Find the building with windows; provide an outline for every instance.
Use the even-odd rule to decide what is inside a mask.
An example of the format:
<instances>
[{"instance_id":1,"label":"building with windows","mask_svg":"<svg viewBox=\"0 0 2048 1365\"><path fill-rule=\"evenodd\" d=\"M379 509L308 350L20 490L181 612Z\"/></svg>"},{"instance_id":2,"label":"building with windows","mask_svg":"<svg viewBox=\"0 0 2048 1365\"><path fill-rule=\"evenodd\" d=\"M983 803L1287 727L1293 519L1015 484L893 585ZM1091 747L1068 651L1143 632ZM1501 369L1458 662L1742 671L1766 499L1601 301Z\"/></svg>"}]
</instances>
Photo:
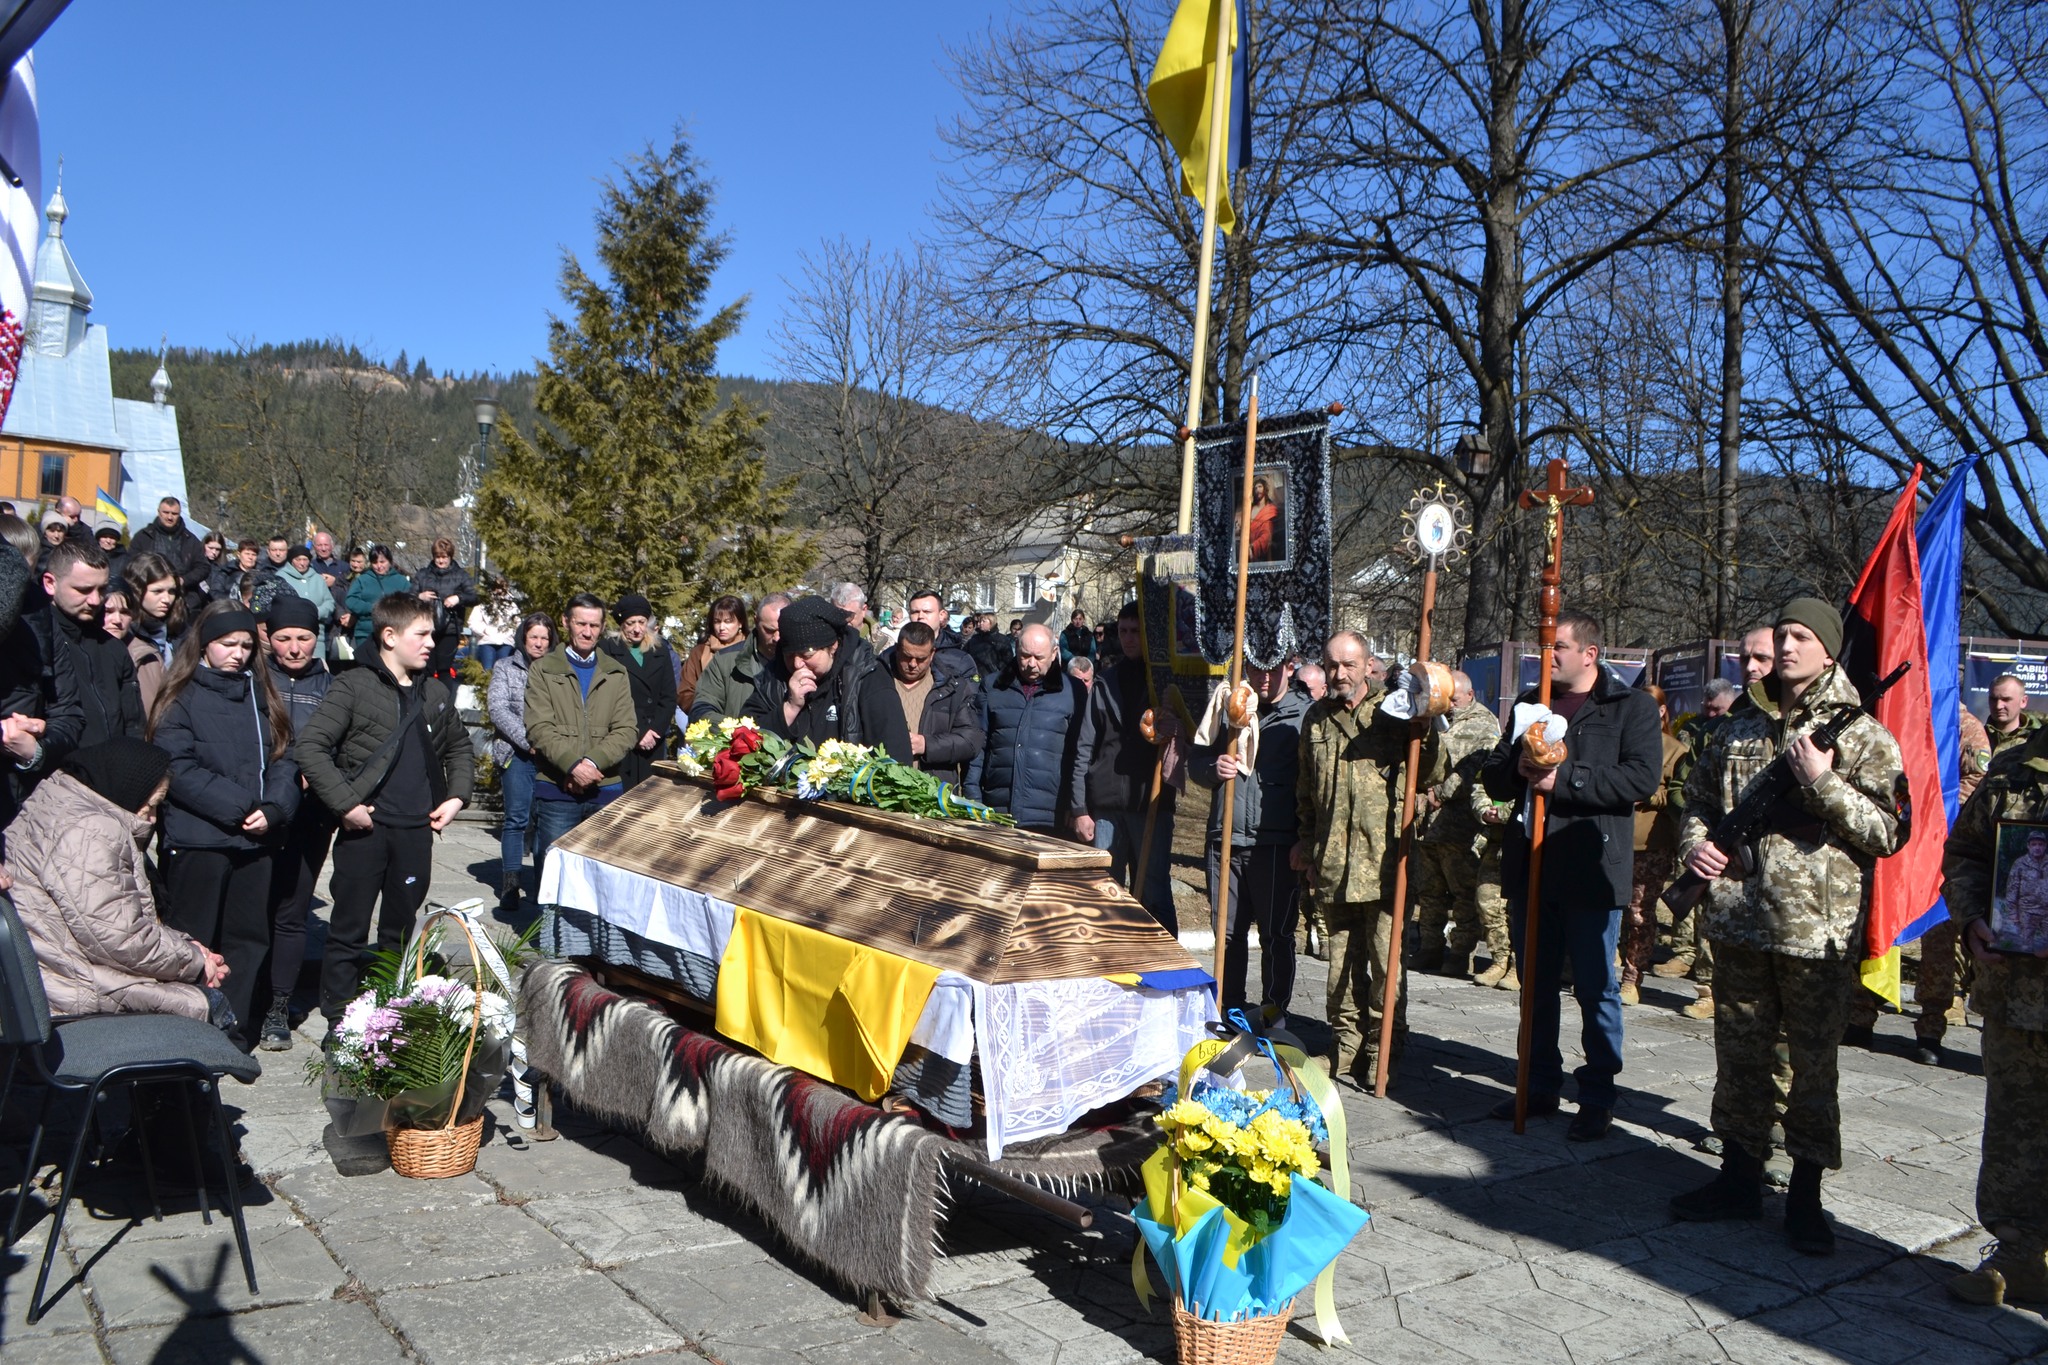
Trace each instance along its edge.
<instances>
[{"instance_id":1,"label":"building with windows","mask_svg":"<svg viewBox=\"0 0 2048 1365\"><path fill-rule=\"evenodd\" d=\"M0 430L0 500L11 501L25 517L47 509L65 495L77 499L91 524L106 519L94 510L102 492L123 509L133 529L151 520L161 497L174 496L189 504L175 410L168 402L170 379L161 362L153 378L149 402L113 397L107 329L88 320L94 300L70 253L62 231L69 214L60 182L46 209L46 232L37 250L26 338L15 390Z\"/></svg>"}]
</instances>

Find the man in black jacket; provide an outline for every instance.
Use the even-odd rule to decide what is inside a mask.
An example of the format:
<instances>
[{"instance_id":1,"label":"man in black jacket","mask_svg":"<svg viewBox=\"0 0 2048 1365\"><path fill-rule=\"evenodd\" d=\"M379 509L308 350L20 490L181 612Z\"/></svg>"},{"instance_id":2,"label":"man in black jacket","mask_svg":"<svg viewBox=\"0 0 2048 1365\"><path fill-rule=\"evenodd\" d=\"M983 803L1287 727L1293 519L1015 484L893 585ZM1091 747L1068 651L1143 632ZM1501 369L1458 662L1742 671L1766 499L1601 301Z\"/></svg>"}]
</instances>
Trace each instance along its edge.
<instances>
[{"instance_id":1,"label":"man in black jacket","mask_svg":"<svg viewBox=\"0 0 2048 1365\"><path fill-rule=\"evenodd\" d=\"M923 623L933 631L935 648L934 669L941 673L965 676L978 683L980 670L974 658L966 649L963 637L951 626L943 598L937 590L928 588L914 592L906 602L906 614L910 621Z\"/></svg>"},{"instance_id":2,"label":"man in black jacket","mask_svg":"<svg viewBox=\"0 0 2048 1365\"><path fill-rule=\"evenodd\" d=\"M360 989L361 963L375 910L378 946L400 948L427 893L431 877L433 836L447 826L473 793L473 748L446 685L428 675L434 644L432 607L417 598L394 592L379 600L372 611L370 639L377 653L337 678L297 738L293 749L310 792L339 819L341 830L334 847L329 935L320 980L321 1008L332 1026Z\"/></svg>"},{"instance_id":3,"label":"man in black jacket","mask_svg":"<svg viewBox=\"0 0 2048 1365\"><path fill-rule=\"evenodd\" d=\"M118 737L142 738L145 718L133 660L125 643L107 635L102 625L103 596L109 573L108 557L95 544L67 540L49 552L41 580L50 600L49 608L32 618L32 624L49 649L69 656L84 711L80 747L93 746Z\"/></svg>"},{"instance_id":4,"label":"man in black jacket","mask_svg":"<svg viewBox=\"0 0 2048 1365\"><path fill-rule=\"evenodd\" d=\"M176 497L165 497L159 503L157 519L136 533L130 547L131 556L154 552L170 564L184 594L187 620L193 619L207 603L205 586L214 567L207 559L202 541L183 522L181 503Z\"/></svg>"},{"instance_id":5,"label":"man in black jacket","mask_svg":"<svg viewBox=\"0 0 2048 1365\"><path fill-rule=\"evenodd\" d=\"M895 645L879 656L893 683L893 691L908 729L909 754L891 754L957 787L963 783L966 767L982 749L986 734L980 716L980 692L973 675L943 670L938 663L934 632L928 624L915 620L906 623Z\"/></svg>"},{"instance_id":6,"label":"man in black jacket","mask_svg":"<svg viewBox=\"0 0 2048 1365\"><path fill-rule=\"evenodd\" d=\"M11 547L0 543L0 770L0 831L4 831L33 787L77 748L85 721L78 681L68 652L55 650L30 624L35 609L23 610L32 588L39 588L27 561Z\"/></svg>"},{"instance_id":7,"label":"man in black jacket","mask_svg":"<svg viewBox=\"0 0 2048 1365\"><path fill-rule=\"evenodd\" d=\"M627 592L611 609L621 631L618 637L601 641L599 645L622 665L628 675L639 733L634 746L620 763L621 790L630 790L650 775L653 763L662 755L664 740L673 726L679 665L674 653L651 625L652 607L645 595Z\"/></svg>"},{"instance_id":8,"label":"man in black jacket","mask_svg":"<svg viewBox=\"0 0 2048 1365\"><path fill-rule=\"evenodd\" d=\"M1658 706L1649 694L1629 687L1603 665L1600 623L1581 612L1560 615L1553 652L1551 710L1566 720L1566 760L1553 768L1534 764L1511 728L1496 745L1481 769L1481 785L1494 800L1517 802L1504 844L1502 873L1515 959L1521 966L1523 989L1534 993L1528 1113L1537 1116L1557 1113L1563 1078L1559 1040L1561 967L1568 954L1582 1016L1585 1065L1578 1069L1579 1109L1567 1133L1570 1140L1591 1141L1607 1133L1615 1100L1615 1079L1622 1067L1622 1017L1615 961L1622 910L1630 898L1633 875L1633 822L1636 805L1654 793L1663 775ZM1547 794L1538 943L1532 958L1525 943L1529 848L1527 797L1531 789ZM1512 1097L1493 1110L1495 1118L1513 1119ZM1537 701L1533 688L1518 698L1518 705Z\"/></svg>"},{"instance_id":9,"label":"man in black jacket","mask_svg":"<svg viewBox=\"0 0 2048 1365\"><path fill-rule=\"evenodd\" d=\"M1282 1022L1291 1003L1295 972L1294 936L1298 914L1299 879L1290 866L1289 852L1298 839L1297 785L1300 767L1301 726L1311 704L1306 692L1291 687L1291 660L1275 668L1247 667L1246 678L1258 697L1257 727L1240 738L1234 754L1221 742L1193 747L1190 776L1212 791L1206 859L1212 923L1219 884L1227 874L1230 893L1223 985L1226 1007L1247 1005L1248 931L1256 923L1262 946L1262 1016L1267 1023ZM1231 845L1226 866L1222 848L1223 782L1235 778Z\"/></svg>"},{"instance_id":10,"label":"man in black jacket","mask_svg":"<svg viewBox=\"0 0 2048 1365\"><path fill-rule=\"evenodd\" d=\"M1169 874L1176 792L1170 786L1161 787L1147 869L1137 870L1152 783L1158 765L1159 746L1180 733L1179 721L1163 707L1154 708L1138 605L1134 601L1122 607L1116 622L1120 654L1103 668L1089 692L1085 722L1077 737L1073 791L1068 794L1075 836L1112 853L1111 876L1133 894L1169 933L1179 933ZM1155 709L1155 740L1146 740L1138 727L1146 710Z\"/></svg>"}]
</instances>

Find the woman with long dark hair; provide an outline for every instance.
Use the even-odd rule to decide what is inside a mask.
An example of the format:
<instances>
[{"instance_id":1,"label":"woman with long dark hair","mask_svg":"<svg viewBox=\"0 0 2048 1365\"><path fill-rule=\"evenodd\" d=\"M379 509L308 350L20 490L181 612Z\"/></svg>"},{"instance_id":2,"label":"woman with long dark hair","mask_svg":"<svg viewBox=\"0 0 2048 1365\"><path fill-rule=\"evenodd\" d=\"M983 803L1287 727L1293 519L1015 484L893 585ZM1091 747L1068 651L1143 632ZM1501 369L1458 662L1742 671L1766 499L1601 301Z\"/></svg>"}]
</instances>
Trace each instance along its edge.
<instances>
[{"instance_id":1,"label":"woman with long dark hair","mask_svg":"<svg viewBox=\"0 0 2048 1365\"><path fill-rule=\"evenodd\" d=\"M708 609L703 636L682 661L676 691L678 708L687 714L693 704L697 683L713 657L727 649L736 648L745 643L749 629L748 612L743 599L733 595L724 595L715 600Z\"/></svg>"},{"instance_id":2,"label":"woman with long dark hair","mask_svg":"<svg viewBox=\"0 0 2048 1365\"><path fill-rule=\"evenodd\" d=\"M126 593L130 614L128 637L129 652L135 663L145 716L151 713L173 655L175 643L183 633L186 622L185 594L175 569L165 557L148 551L132 554L124 564L120 581Z\"/></svg>"},{"instance_id":3,"label":"woman with long dark hair","mask_svg":"<svg viewBox=\"0 0 2048 1365\"><path fill-rule=\"evenodd\" d=\"M217 601L202 611L175 656L150 720L148 738L171 755L171 786L163 817L165 878L169 892L166 922L219 953L230 969L225 988L236 1019L229 1035L246 1051L254 1049L262 1021L254 996L260 984L267 993L270 888L284 832L300 801L299 772L290 754L292 731L289 714L257 652L256 618L238 604Z\"/></svg>"}]
</instances>

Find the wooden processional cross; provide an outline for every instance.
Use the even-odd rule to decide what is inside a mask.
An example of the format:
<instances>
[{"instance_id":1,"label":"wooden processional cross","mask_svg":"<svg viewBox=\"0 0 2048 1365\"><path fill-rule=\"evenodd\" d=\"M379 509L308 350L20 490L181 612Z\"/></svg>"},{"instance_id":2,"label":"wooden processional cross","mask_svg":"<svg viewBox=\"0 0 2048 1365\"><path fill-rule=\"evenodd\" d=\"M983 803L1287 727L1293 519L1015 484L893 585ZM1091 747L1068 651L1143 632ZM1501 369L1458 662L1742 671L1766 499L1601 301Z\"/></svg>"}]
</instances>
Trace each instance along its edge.
<instances>
[{"instance_id":1,"label":"wooden processional cross","mask_svg":"<svg viewBox=\"0 0 2048 1365\"><path fill-rule=\"evenodd\" d=\"M1538 704L1547 707L1551 697L1552 649L1555 642L1560 602L1561 556L1564 507L1590 505L1595 497L1591 489L1566 486L1567 463L1559 457L1548 461L1545 484L1541 490L1524 490L1518 498L1521 509L1540 509L1545 519L1545 559L1542 567L1539 624L1539 673ZM1528 875L1524 916L1523 961L1518 963L1522 983L1514 1119L1514 1133L1525 1132L1531 1062L1533 1013L1536 985L1532 970L1539 940L1542 865L1548 800L1542 792L1530 792Z\"/></svg>"}]
</instances>

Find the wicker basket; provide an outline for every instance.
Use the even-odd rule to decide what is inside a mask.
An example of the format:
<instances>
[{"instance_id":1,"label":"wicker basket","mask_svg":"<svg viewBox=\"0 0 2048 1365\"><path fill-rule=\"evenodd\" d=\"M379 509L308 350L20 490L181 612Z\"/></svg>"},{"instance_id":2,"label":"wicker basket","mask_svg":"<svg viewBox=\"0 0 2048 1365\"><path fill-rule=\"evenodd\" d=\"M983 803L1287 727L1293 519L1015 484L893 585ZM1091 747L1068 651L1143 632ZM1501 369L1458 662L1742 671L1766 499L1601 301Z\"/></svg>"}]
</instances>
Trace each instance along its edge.
<instances>
[{"instance_id":1,"label":"wicker basket","mask_svg":"<svg viewBox=\"0 0 2048 1365\"><path fill-rule=\"evenodd\" d=\"M397 1128L388 1131L387 1138L393 1169L401 1176L417 1179L439 1179L465 1174L474 1169L483 1134L485 1116L481 1114L467 1122L437 1129Z\"/></svg>"},{"instance_id":2,"label":"wicker basket","mask_svg":"<svg viewBox=\"0 0 2048 1365\"><path fill-rule=\"evenodd\" d=\"M403 1127L387 1129L387 1142L393 1169L401 1176L418 1179L439 1179L465 1174L473 1170L483 1134L484 1114L459 1124L454 1120L462 1106L470 1062L473 1057L481 1024L483 987L480 977L473 992L472 1019L462 1065L446 1124L435 1129ZM415 976L423 970L428 926L438 914L453 919L470 943L472 961L481 961L465 919L442 909L429 913L415 937Z\"/></svg>"},{"instance_id":3,"label":"wicker basket","mask_svg":"<svg viewBox=\"0 0 2048 1365\"><path fill-rule=\"evenodd\" d=\"M1171 1307L1179 1365L1269 1365L1274 1361L1291 1317L1292 1305L1278 1314L1230 1321L1205 1321L1188 1312L1177 1294Z\"/></svg>"}]
</instances>

